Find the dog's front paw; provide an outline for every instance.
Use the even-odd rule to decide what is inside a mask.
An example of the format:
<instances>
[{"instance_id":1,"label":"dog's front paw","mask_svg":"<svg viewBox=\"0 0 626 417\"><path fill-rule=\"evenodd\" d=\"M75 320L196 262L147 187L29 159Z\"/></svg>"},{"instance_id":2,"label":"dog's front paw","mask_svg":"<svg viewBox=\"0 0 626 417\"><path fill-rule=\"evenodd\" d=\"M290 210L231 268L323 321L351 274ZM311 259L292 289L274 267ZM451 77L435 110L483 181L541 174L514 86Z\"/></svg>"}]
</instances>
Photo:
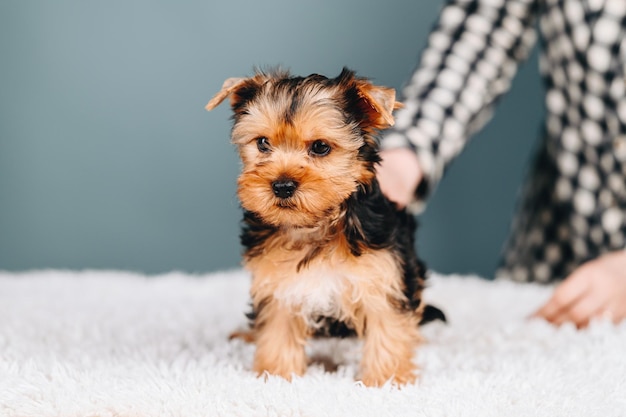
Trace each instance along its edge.
<instances>
[{"instance_id":1,"label":"dog's front paw","mask_svg":"<svg viewBox=\"0 0 626 417\"><path fill-rule=\"evenodd\" d=\"M294 376L302 376L306 370L306 366L299 366L291 367L284 364L275 364L271 365L265 364L254 364L254 370L259 377L266 377L270 375L274 376L278 376L288 381L292 381Z\"/></svg>"},{"instance_id":2,"label":"dog's front paw","mask_svg":"<svg viewBox=\"0 0 626 417\"><path fill-rule=\"evenodd\" d=\"M297 346L290 348L287 346L281 346L281 349L277 349L277 346L269 346L265 344L259 344L257 348L255 355L253 367L254 371L260 376L274 375L279 376L291 382L294 375L301 376L305 373L307 365L305 352L303 346Z\"/></svg>"},{"instance_id":3,"label":"dog's front paw","mask_svg":"<svg viewBox=\"0 0 626 417\"><path fill-rule=\"evenodd\" d=\"M379 387L391 380L392 384L401 385L413 384L417 380L413 365L404 369L398 369L394 374L384 373L378 373L368 372L364 374L361 380L364 385L370 387Z\"/></svg>"}]
</instances>

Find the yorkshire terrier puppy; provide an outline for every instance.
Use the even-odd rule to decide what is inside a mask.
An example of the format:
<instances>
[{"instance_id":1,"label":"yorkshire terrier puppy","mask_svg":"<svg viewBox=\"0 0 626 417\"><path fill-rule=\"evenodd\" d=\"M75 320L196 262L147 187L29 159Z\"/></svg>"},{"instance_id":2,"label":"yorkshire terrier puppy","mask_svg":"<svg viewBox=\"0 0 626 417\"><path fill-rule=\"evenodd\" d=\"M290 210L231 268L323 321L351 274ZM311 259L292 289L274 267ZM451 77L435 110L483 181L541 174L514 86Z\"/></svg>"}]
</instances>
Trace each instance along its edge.
<instances>
[{"instance_id":1,"label":"yorkshire terrier puppy","mask_svg":"<svg viewBox=\"0 0 626 417\"><path fill-rule=\"evenodd\" d=\"M425 309L421 296L425 281L425 269L414 251L415 219L404 210L399 210L381 192L374 172L379 161L377 132L394 124L393 110L399 107L393 89L375 85L345 68L337 78L329 78L315 74L300 78L283 71L259 72L251 78L229 78L206 106L209 111L229 97L233 113L232 141L237 147L244 166L238 180L238 194L244 213L241 241L245 249L244 264L252 275L252 333L256 348L253 367L259 374L268 373L289 379L306 371L305 345L310 337L320 335L343 336L353 333L364 339L361 366L361 380L367 386L379 386L390 380L398 384L412 383L417 376L413 356L420 340L419 325ZM437 309L428 307L435 317L442 315Z\"/></svg>"}]
</instances>

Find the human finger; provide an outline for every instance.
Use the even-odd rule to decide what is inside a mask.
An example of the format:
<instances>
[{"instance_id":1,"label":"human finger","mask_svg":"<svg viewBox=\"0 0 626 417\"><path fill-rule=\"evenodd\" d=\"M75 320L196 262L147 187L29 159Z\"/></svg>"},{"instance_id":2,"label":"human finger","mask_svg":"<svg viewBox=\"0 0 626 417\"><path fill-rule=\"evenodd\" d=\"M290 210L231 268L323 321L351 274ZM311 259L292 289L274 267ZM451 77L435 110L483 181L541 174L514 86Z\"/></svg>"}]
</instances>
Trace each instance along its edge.
<instances>
[{"instance_id":1,"label":"human finger","mask_svg":"<svg viewBox=\"0 0 626 417\"><path fill-rule=\"evenodd\" d=\"M581 299L588 289L588 284L584 274L575 272L559 285L557 286L548 302L541 307L533 316L545 319L546 320L552 322L560 315L572 307L574 303Z\"/></svg>"},{"instance_id":2,"label":"human finger","mask_svg":"<svg viewBox=\"0 0 626 417\"><path fill-rule=\"evenodd\" d=\"M567 307L561 310L553 317L549 321L556 325L560 325L566 322L572 322L579 328L586 327L592 319L600 314L606 304L606 299L599 293L591 291L578 298L578 299Z\"/></svg>"}]
</instances>

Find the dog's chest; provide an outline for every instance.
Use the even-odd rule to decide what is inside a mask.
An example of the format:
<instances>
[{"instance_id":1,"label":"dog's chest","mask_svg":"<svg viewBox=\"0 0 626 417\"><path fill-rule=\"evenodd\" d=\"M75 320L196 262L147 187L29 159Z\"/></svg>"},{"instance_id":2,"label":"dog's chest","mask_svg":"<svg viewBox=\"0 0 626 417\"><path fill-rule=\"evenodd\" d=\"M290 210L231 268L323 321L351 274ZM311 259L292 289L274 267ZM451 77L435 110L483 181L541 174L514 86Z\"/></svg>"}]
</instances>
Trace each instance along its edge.
<instances>
[{"instance_id":1,"label":"dog's chest","mask_svg":"<svg viewBox=\"0 0 626 417\"><path fill-rule=\"evenodd\" d=\"M311 326L321 316L339 319L342 315L342 301L350 280L345 272L340 269L331 269L327 267L312 267L304 270L283 281L274 294L275 298L289 308L300 313Z\"/></svg>"}]
</instances>

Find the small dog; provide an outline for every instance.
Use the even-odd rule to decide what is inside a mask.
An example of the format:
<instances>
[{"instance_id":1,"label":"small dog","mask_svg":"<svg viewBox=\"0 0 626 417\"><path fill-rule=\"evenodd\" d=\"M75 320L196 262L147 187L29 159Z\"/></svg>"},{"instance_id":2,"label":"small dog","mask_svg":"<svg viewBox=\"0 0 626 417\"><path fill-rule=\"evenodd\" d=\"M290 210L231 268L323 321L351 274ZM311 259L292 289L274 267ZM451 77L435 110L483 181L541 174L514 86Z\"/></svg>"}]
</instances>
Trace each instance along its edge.
<instances>
[{"instance_id":1,"label":"small dog","mask_svg":"<svg viewBox=\"0 0 626 417\"><path fill-rule=\"evenodd\" d=\"M419 326L426 310L434 317L445 319L440 311L420 302L425 280L425 268L414 252L415 219L404 210L398 210L381 192L375 176L375 166L379 162L377 132L394 124L393 110L400 107L393 89L375 85L345 68L337 78L330 78L315 74L305 77L292 76L284 71L258 72L251 78L229 78L205 108L210 111L229 96L233 113L232 141L238 148L243 165L238 181L238 193L244 212L241 240L245 249L244 264L252 273L252 338L256 343L254 371L290 378L306 371L305 345L309 337L322 335L343 336L353 333L364 339L360 378L366 386L379 386L390 380L397 384L414 383L416 376L413 355L420 339Z\"/></svg>"}]
</instances>

